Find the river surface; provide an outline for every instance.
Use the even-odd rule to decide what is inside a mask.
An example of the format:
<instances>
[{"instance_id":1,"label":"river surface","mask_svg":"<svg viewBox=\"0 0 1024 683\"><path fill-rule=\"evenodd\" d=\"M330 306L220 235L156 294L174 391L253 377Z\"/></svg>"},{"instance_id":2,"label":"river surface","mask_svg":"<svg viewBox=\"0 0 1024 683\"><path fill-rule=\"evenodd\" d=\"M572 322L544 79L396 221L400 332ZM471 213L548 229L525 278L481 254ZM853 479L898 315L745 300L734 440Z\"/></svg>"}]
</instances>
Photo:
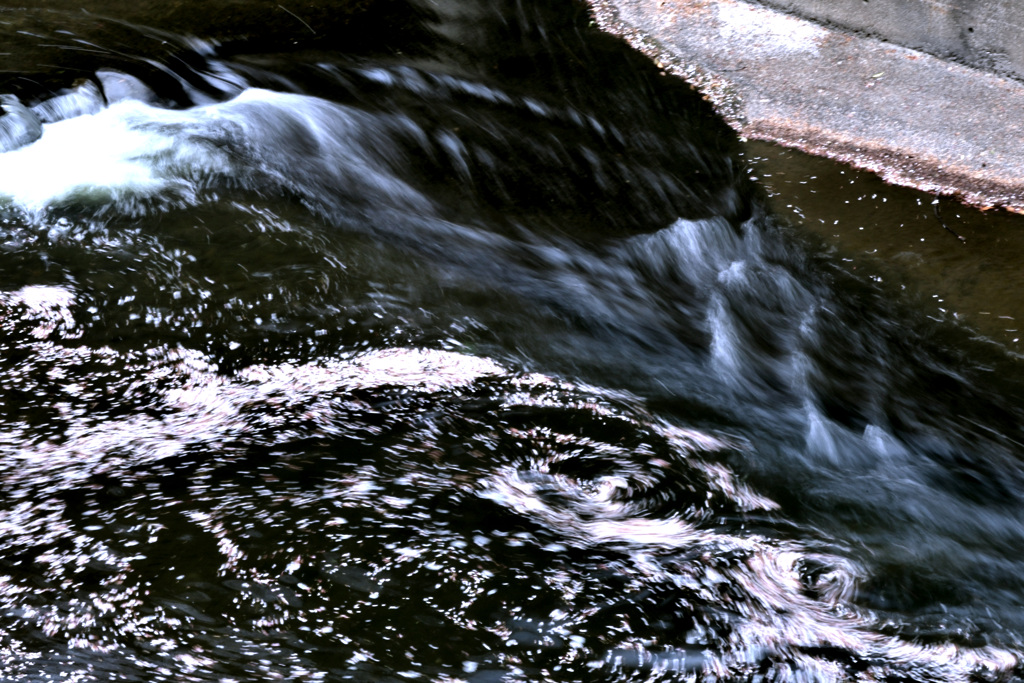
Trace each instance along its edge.
<instances>
[{"instance_id":1,"label":"river surface","mask_svg":"<svg viewBox=\"0 0 1024 683\"><path fill-rule=\"evenodd\" d=\"M310 2L283 6L263 26L242 15L232 36L182 9L155 30L130 12L0 10L2 89L27 108L73 93L35 140L0 155L0 678L13 681L1010 681L1024 677L1024 380L1014 319L1023 314L1021 220L886 186L871 177L765 145L743 144L696 93L594 27L584 7L559 0L352 4L352 16ZM82 77L103 85L107 100L82 100Z\"/></svg>"}]
</instances>

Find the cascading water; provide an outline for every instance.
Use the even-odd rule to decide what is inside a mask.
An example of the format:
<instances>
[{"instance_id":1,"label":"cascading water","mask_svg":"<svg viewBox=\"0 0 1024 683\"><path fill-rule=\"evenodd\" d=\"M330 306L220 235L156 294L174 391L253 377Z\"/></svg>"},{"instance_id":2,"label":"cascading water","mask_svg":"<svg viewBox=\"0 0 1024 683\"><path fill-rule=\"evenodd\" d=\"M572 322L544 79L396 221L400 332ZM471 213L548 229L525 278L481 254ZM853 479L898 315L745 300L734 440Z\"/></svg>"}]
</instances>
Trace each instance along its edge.
<instances>
[{"instance_id":1,"label":"cascading water","mask_svg":"<svg viewBox=\"0 0 1024 683\"><path fill-rule=\"evenodd\" d=\"M739 143L696 94L588 25L586 12L571 3L499 3L418 9L430 41L344 49L259 50L259 40L219 46L96 19L25 13L41 50L90 45L87 84L8 83L7 114L40 129L0 137L0 415L0 668L4 680L157 681L342 680L540 681L611 680L1014 680L1021 673L1024 591L1020 370L1005 351L852 272L767 208L766 197L744 172ZM125 44L96 42L115 25Z\"/></svg>"}]
</instances>

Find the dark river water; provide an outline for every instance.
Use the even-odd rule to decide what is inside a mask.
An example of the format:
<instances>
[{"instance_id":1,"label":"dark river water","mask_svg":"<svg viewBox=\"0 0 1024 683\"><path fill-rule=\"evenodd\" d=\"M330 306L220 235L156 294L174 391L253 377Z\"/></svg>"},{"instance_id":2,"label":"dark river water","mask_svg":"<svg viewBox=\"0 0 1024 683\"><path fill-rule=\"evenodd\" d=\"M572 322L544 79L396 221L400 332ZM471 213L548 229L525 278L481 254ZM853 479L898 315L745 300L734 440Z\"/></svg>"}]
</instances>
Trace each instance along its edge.
<instances>
[{"instance_id":1,"label":"dark river water","mask_svg":"<svg viewBox=\"0 0 1024 683\"><path fill-rule=\"evenodd\" d=\"M0 146L0 388L0 678L4 681L933 681L1010 681L1024 678L1024 379L1018 353L1020 221L887 186L843 167L740 141L696 93L594 27L585 8L564 0L434 2L112 5L109 18L77 10L0 10Z\"/></svg>"}]
</instances>

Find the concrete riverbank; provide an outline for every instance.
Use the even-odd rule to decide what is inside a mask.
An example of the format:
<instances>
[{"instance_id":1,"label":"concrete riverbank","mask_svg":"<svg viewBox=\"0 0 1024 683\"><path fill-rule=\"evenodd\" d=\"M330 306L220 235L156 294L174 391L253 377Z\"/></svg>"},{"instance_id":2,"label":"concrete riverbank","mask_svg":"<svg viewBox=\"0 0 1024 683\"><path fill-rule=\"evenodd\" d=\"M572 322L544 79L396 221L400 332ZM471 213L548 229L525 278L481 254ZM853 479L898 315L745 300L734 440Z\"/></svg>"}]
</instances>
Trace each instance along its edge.
<instances>
[{"instance_id":1,"label":"concrete riverbank","mask_svg":"<svg viewBox=\"0 0 1024 683\"><path fill-rule=\"evenodd\" d=\"M970 204L1024 212L1024 82L978 67L981 52L941 55L941 44L930 53L886 41L854 26L839 28L834 17L826 24L740 0L590 0L599 26L622 37L656 61L669 74L682 76L699 88L742 136L776 142L874 171L890 182L957 197ZM1001 74L1011 74L1015 63L1010 55L999 62ZM962 13L957 16L965 29L974 27Z\"/></svg>"}]
</instances>

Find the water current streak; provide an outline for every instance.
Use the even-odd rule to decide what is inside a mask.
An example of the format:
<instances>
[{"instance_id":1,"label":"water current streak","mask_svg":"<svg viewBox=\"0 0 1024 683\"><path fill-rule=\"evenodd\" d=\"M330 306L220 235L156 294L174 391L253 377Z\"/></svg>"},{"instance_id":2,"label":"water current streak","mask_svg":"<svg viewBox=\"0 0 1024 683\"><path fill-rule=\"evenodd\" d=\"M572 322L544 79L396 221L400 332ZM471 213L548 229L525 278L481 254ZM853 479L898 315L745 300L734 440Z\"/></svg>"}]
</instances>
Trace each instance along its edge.
<instances>
[{"instance_id":1,"label":"water current streak","mask_svg":"<svg viewBox=\"0 0 1024 683\"><path fill-rule=\"evenodd\" d=\"M41 130L0 140L0 360L0 667L4 680L248 681L252 680L693 681L1012 680L1021 673L1024 585L1019 368L1001 349L943 322L852 271L772 213L738 161L739 143L694 92L594 28L575 3L522 1L407 7L424 22L389 35L372 12L361 19L379 42L330 43L353 29L307 24L288 50L275 32L220 44L102 19L18 12L0 35L38 35L34 51L90 45L88 83L61 82L62 71L9 87L5 105Z\"/></svg>"}]
</instances>

